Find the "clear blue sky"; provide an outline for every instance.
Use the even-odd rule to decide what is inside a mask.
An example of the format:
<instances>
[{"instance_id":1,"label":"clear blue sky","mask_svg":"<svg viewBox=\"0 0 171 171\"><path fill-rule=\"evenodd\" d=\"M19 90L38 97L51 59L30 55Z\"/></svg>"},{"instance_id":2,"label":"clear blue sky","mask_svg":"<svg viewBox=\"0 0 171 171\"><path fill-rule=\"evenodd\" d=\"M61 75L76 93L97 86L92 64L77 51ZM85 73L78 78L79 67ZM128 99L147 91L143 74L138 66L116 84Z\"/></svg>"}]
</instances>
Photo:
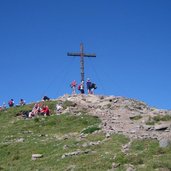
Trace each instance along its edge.
<instances>
[{"instance_id":1,"label":"clear blue sky","mask_svg":"<svg viewBox=\"0 0 171 171\"><path fill-rule=\"evenodd\" d=\"M68 84L74 79L80 82L80 64L79 57L68 57L66 52L79 52L80 41L84 43L85 52L90 53L96 53L96 58L85 59L85 78L89 77L92 81L97 83L98 88L96 94L112 95L128 97L143 101L154 107L165 109L171 109L171 1L169 0L105 0L15 0L0 0L0 57L1 63L0 72L1 76L0 89L0 105L12 98L18 103L19 99L23 98L28 102L40 100L44 94L52 98L56 98L65 94L70 94L71 90Z\"/></svg>"}]
</instances>

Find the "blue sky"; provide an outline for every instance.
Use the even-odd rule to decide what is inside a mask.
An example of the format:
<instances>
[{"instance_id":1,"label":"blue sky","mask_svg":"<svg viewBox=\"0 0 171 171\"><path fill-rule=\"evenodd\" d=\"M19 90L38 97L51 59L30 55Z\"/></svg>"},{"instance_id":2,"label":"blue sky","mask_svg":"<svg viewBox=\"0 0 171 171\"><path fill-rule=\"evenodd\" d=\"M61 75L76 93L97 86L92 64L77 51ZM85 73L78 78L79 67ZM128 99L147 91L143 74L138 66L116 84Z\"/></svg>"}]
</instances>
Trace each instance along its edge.
<instances>
[{"instance_id":1,"label":"blue sky","mask_svg":"<svg viewBox=\"0 0 171 171\"><path fill-rule=\"evenodd\" d=\"M80 43L83 42L85 52L90 53L96 53L97 57L85 59L85 78L89 77L98 87L95 94L123 96L143 101L152 106L164 109L171 109L171 71L170 67L171 61L171 0L119 0L61 0L63 1L55 0L0 0L0 56L1 64L0 71L1 75L0 94L0 105L12 98L18 103L19 99L23 98L28 102L40 100L44 94L52 98L56 98L65 94L70 94L71 90L69 86L70 82L75 78L80 83L80 64L79 57L68 57L66 52L79 52Z\"/></svg>"}]
</instances>

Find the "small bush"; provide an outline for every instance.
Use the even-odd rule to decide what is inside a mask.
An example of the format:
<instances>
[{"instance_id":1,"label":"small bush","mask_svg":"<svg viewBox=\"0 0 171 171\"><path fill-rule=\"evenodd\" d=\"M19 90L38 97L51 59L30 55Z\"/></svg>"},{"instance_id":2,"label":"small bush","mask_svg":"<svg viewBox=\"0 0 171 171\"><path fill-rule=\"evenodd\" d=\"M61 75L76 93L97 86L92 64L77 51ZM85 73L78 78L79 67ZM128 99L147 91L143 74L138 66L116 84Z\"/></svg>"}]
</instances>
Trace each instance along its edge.
<instances>
[{"instance_id":1,"label":"small bush","mask_svg":"<svg viewBox=\"0 0 171 171\"><path fill-rule=\"evenodd\" d=\"M107 108L111 108L112 105L109 103L108 105L107 103Z\"/></svg>"},{"instance_id":2,"label":"small bush","mask_svg":"<svg viewBox=\"0 0 171 171\"><path fill-rule=\"evenodd\" d=\"M129 163L130 163L134 165L139 165L144 164L144 162L141 156L139 155L132 155L128 156L128 158Z\"/></svg>"},{"instance_id":3,"label":"small bush","mask_svg":"<svg viewBox=\"0 0 171 171\"><path fill-rule=\"evenodd\" d=\"M90 134L98 130L100 130L100 128L96 126L91 126L93 127L89 127L82 131L81 133L88 134Z\"/></svg>"},{"instance_id":4,"label":"small bush","mask_svg":"<svg viewBox=\"0 0 171 171\"><path fill-rule=\"evenodd\" d=\"M118 153L115 159L116 164L117 163L124 164L128 163L128 159L124 153Z\"/></svg>"},{"instance_id":5,"label":"small bush","mask_svg":"<svg viewBox=\"0 0 171 171\"><path fill-rule=\"evenodd\" d=\"M148 122L147 120L146 125L154 125L155 123L152 117L150 116L149 115Z\"/></svg>"},{"instance_id":6,"label":"small bush","mask_svg":"<svg viewBox=\"0 0 171 171\"><path fill-rule=\"evenodd\" d=\"M71 101L66 100L62 105L62 106L65 110L66 108L72 106L73 107L77 106L75 105L77 104Z\"/></svg>"},{"instance_id":7,"label":"small bush","mask_svg":"<svg viewBox=\"0 0 171 171\"><path fill-rule=\"evenodd\" d=\"M1 166L0 165L0 170L4 170L5 169Z\"/></svg>"},{"instance_id":8,"label":"small bush","mask_svg":"<svg viewBox=\"0 0 171 171\"><path fill-rule=\"evenodd\" d=\"M156 123L153 121L148 121L147 120L146 125L154 125Z\"/></svg>"},{"instance_id":9,"label":"small bush","mask_svg":"<svg viewBox=\"0 0 171 171\"><path fill-rule=\"evenodd\" d=\"M164 115L166 116L157 115L159 116L155 116L154 115L153 120L157 122L162 121L167 121L171 120L171 116L169 115Z\"/></svg>"},{"instance_id":10,"label":"small bush","mask_svg":"<svg viewBox=\"0 0 171 171\"><path fill-rule=\"evenodd\" d=\"M161 116L162 115L158 115L153 117L149 116L149 121L146 122L147 125L153 125L158 122L163 121L167 121L171 120L171 115L167 115Z\"/></svg>"},{"instance_id":11,"label":"small bush","mask_svg":"<svg viewBox=\"0 0 171 171\"><path fill-rule=\"evenodd\" d=\"M136 115L138 116L133 116L129 118L132 120L138 120L142 118L142 116L140 115Z\"/></svg>"}]
</instances>

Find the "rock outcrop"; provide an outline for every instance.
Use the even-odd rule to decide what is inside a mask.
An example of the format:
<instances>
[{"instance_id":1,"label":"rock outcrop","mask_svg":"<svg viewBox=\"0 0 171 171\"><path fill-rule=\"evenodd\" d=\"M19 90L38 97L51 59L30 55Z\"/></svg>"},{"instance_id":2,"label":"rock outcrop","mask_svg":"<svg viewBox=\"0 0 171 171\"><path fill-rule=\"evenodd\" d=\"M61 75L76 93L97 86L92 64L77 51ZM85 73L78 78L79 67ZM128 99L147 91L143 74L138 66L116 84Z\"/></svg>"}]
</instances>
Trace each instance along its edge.
<instances>
[{"instance_id":1,"label":"rock outcrop","mask_svg":"<svg viewBox=\"0 0 171 171\"><path fill-rule=\"evenodd\" d=\"M164 138L171 139L171 121L167 121L157 122L153 125L148 125L147 122L149 122L151 118L158 115L162 116L169 115L171 116L171 111L167 110L162 110L150 107L146 103L132 99L127 98L123 97L108 96L90 95L75 95L71 96L66 94L65 96L58 98L61 102L70 101L74 103L74 105L68 107L62 112L64 113L68 112L75 115L80 114L80 111L84 111L93 116L97 116L101 119L102 123L101 127L103 131L107 134L117 133L125 135L132 139L141 138L139 139L149 138L156 139L160 140Z\"/></svg>"}]
</instances>

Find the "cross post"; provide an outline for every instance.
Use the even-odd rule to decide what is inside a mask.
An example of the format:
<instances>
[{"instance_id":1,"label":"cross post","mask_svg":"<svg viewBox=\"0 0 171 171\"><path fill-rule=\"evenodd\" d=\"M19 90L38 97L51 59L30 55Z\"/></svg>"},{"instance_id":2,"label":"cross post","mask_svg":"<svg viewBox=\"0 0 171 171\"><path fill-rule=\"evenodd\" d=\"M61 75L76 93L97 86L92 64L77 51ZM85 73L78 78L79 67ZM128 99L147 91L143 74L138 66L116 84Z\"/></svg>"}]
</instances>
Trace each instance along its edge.
<instances>
[{"instance_id":1,"label":"cross post","mask_svg":"<svg viewBox=\"0 0 171 171\"><path fill-rule=\"evenodd\" d=\"M80 66L81 80L82 81L84 82L84 57L96 57L96 54L92 53L94 54L88 54L84 53L84 49L83 44L82 42L80 45L80 52L76 52L75 54L75 52L67 53L67 56L79 56L80 58Z\"/></svg>"}]
</instances>

